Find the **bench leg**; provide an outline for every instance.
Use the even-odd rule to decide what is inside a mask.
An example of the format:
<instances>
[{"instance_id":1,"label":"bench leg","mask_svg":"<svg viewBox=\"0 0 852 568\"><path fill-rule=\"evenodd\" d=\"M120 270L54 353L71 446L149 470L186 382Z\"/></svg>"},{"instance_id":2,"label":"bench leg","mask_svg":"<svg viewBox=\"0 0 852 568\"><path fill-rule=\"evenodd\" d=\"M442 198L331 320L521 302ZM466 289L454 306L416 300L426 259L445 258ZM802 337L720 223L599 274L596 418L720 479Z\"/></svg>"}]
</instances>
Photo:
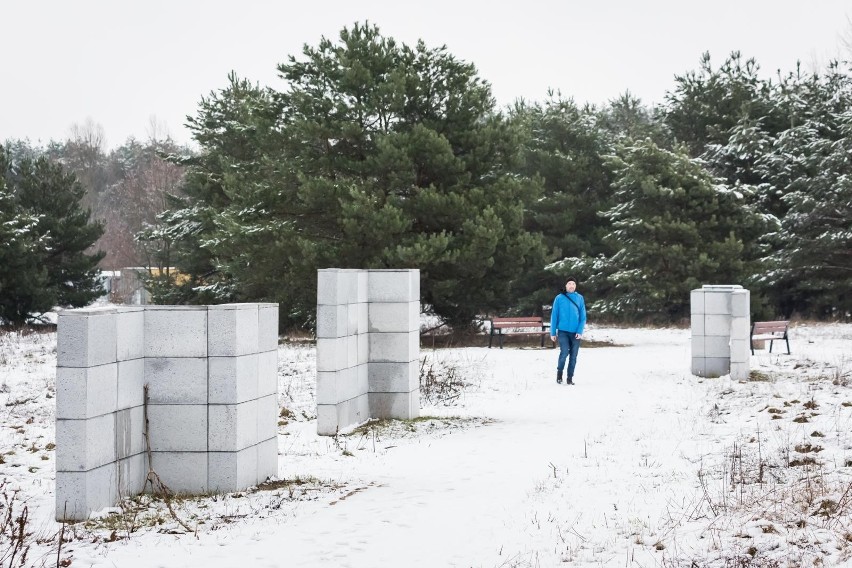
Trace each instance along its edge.
<instances>
[{"instance_id":1,"label":"bench leg","mask_svg":"<svg viewBox=\"0 0 852 568\"><path fill-rule=\"evenodd\" d=\"M770 345L769 352L772 353L773 340L770 340Z\"/></svg>"},{"instance_id":2,"label":"bench leg","mask_svg":"<svg viewBox=\"0 0 852 568\"><path fill-rule=\"evenodd\" d=\"M494 334L493 329L492 327L489 337L489 342L488 346L489 350L492 346L493 336Z\"/></svg>"},{"instance_id":3,"label":"bench leg","mask_svg":"<svg viewBox=\"0 0 852 568\"><path fill-rule=\"evenodd\" d=\"M498 332L499 344L500 349L503 349L503 338L502 329Z\"/></svg>"},{"instance_id":4,"label":"bench leg","mask_svg":"<svg viewBox=\"0 0 852 568\"><path fill-rule=\"evenodd\" d=\"M754 339L750 340L751 354L754 355L754 349L753 340Z\"/></svg>"},{"instance_id":5,"label":"bench leg","mask_svg":"<svg viewBox=\"0 0 852 568\"><path fill-rule=\"evenodd\" d=\"M786 341L788 353L786 354L790 355L791 353L789 343L789 339L787 338L785 338L785 343Z\"/></svg>"}]
</instances>

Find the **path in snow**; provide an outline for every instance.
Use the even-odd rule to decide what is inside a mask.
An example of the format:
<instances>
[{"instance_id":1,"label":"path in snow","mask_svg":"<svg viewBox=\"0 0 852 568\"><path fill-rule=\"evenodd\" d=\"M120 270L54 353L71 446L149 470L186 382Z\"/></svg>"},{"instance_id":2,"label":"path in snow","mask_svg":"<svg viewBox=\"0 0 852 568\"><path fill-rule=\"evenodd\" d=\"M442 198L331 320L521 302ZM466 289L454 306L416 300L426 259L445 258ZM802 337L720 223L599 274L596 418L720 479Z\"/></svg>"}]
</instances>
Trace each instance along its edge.
<instances>
[{"instance_id":1,"label":"path in snow","mask_svg":"<svg viewBox=\"0 0 852 568\"><path fill-rule=\"evenodd\" d=\"M140 541L112 548L102 562L111 566L181 566L190 558L196 565L305 566L375 567L497 566L542 553L550 556L542 565L553 563L554 533L529 528L546 520L533 518L549 506L536 502L536 487L557 475L576 487L577 503L552 504L554 511L569 509L572 516L607 523L606 512L595 509L615 507L613 494L630 488L609 488L608 467L628 467L641 459L641 452L664 448L638 448L629 456L614 454L655 429L656 418L664 419L667 432L672 421L665 417L667 406L689 404L690 389L677 387L688 374L688 331L667 331L662 342L641 347L581 349L575 387L554 383L556 350L468 349L476 357L483 357L489 374L481 383L482 400L473 405L474 413L498 420L494 423L392 448L368 462L361 460L342 461L341 480L359 480L364 488L331 505L306 506L294 517L280 524L247 522L231 531L159 541L154 549ZM510 385L508 397L506 387L489 394L489 382ZM242 539L253 541L251 547L237 544ZM649 412L649 403L660 407Z\"/></svg>"}]
</instances>

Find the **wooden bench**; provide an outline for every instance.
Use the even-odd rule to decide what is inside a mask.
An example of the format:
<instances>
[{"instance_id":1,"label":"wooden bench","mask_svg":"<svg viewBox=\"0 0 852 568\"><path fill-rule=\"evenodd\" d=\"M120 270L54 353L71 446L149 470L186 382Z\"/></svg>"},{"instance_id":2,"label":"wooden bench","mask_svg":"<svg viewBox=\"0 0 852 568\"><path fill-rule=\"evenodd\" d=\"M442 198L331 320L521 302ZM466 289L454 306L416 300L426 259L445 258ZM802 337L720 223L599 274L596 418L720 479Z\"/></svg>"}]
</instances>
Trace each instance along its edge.
<instances>
[{"instance_id":1,"label":"wooden bench","mask_svg":"<svg viewBox=\"0 0 852 568\"><path fill-rule=\"evenodd\" d=\"M751 330L751 353L754 354L754 340L770 340L770 345L769 352L771 353L774 340L784 340L787 346L788 356L790 353L790 348L788 334L789 321L769 321L765 322L753 322Z\"/></svg>"},{"instance_id":2,"label":"wooden bench","mask_svg":"<svg viewBox=\"0 0 852 568\"><path fill-rule=\"evenodd\" d=\"M544 347L545 337L550 337L549 326L550 322L544 320L541 316L522 317L495 317L490 320L491 325L488 348L491 348L495 332L499 339L499 345L502 350L503 346L503 339L504 335L539 335L541 338L541 346Z\"/></svg>"}]
</instances>

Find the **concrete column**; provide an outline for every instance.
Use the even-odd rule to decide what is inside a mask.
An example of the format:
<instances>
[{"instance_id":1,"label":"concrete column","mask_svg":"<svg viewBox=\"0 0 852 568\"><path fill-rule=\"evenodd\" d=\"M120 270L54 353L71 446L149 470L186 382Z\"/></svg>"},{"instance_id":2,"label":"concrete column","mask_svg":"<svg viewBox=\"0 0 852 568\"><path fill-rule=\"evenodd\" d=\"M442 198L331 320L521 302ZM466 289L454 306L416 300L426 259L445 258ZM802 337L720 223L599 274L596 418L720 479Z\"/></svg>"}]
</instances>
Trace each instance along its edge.
<instances>
[{"instance_id":1,"label":"concrete column","mask_svg":"<svg viewBox=\"0 0 852 568\"><path fill-rule=\"evenodd\" d=\"M317 340L317 376L318 434L331 435L372 418L413 418L419 415L419 270L359 270L326 269L318 271Z\"/></svg>"},{"instance_id":2,"label":"concrete column","mask_svg":"<svg viewBox=\"0 0 852 568\"><path fill-rule=\"evenodd\" d=\"M737 285L705 285L701 289L691 290L691 372L697 376L716 377L730 373L735 379L748 378L749 296L749 291Z\"/></svg>"}]
</instances>

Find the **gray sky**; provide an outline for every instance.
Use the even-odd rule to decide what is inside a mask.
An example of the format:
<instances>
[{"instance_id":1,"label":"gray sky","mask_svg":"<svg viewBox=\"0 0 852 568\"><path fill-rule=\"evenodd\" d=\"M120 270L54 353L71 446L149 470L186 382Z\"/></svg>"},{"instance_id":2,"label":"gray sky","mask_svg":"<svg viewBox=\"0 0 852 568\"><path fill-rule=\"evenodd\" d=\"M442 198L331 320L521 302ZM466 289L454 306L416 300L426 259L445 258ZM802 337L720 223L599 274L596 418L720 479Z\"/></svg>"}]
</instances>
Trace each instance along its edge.
<instances>
[{"instance_id":1,"label":"gray sky","mask_svg":"<svg viewBox=\"0 0 852 568\"><path fill-rule=\"evenodd\" d=\"M104 127L108 147L119 145L130 135L145 139L151 131L152 117L178 141L189 142L184 116L195 114L200 97L225 86L229 70L263 85L284 89L274 67L289 55L299 55L304 44L316 45L322 36L335 38L342 27L367 20L378 25L384 34L411 45L421 37L430 48L445 45L453 55L476 65L482 78L490 82L499 104L506 105L520 97L542 101L551 87L580 102L602 103L628 90L648 103L661 102L665 91L673 88L673 76L697 68L701 53L708 50L717 65L734 49L756 59L766 77L794 69L797 59L809 70L845 52L840 38L852 36L852 3L848 0L717 0L700 4L686 0L610 0L588 1L527 0L522 2L445 0L416 3L403 0L315 0L310 2L193 0L3 0L0 9L0 45L4 57L0 87L0 138L28 138L34 142L66 138L72 125L90 119Z\"/></svg>"}]
</instances>

